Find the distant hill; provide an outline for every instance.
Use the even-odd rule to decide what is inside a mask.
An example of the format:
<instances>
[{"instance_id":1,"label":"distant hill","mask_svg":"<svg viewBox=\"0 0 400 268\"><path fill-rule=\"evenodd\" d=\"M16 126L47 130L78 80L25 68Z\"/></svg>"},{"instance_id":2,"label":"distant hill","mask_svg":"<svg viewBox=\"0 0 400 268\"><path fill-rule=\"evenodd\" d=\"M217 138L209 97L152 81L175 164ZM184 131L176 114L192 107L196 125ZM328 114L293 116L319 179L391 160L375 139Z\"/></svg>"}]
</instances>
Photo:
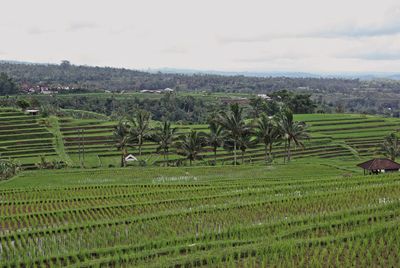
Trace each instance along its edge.
<instances>
[{"instance_id":1,"label":"distant hill","mask_svg":"<svg viewBox=\"0 0 400 268\"><path fill-rule=\"evenodd\" d=\"M4 72L16 80L20 85L24 84L35 85L39 84L44 85L59 85L91 90L97 89L120 90L133 90L171 88L178 90L194 90L218 92L267 92L284 89L295 90L301 88L305 88L335 91L340 91L351 88L356 88L360 86L360 81L357 79L345 78L324 78L305 73L275 73L275 75L270 75L259 73L235 73L219 72L213 73L178 70L171 69L143 71L120 68L83 66L73 65L68 63L59 65L55 64L42 64L18 62L11 62L0 62L0 72Z\"/></svg>"},{"instance_id":2,"label":"distant hill","mask_svg":"<svg viewBox=\"0 0 400 268\"><path fill-rule=\"evenodd\" d=\"M161 68L159 69L151 69L145 70L151 73L155 73L162 72L160 73L179 74L186 74L190 75L197 74L209 74L213 75L232 76L237 76L258 77L277 77L300 78L323 78L327 76L319 74L310 73L302 72L249 72L251 71L235 72L224 71L206 70L185 69L165 68Z\"/></svg>"},{"instance_id":3,"label":"distant hill","mask_svg":"<svg viewBox=\"0 0 400 268\"><path fill-rule=\"evenodd\" d=\"M182 69L169 68L162 68L158 69L149 69L145 71L152 73L162 72L160 73L169 73L192 74L210 74L228 76L237 76L260 77L277 77L300 78L328 78L351 79L369 80L378 79L387 79L400 80L400 73L384 73L386 72L379 73L369 72L351 73L346 72L340 73L320 73L298 72L252 72L248 71L236 72L221 71L209 70Z\"/></svg>"}]
</instances>

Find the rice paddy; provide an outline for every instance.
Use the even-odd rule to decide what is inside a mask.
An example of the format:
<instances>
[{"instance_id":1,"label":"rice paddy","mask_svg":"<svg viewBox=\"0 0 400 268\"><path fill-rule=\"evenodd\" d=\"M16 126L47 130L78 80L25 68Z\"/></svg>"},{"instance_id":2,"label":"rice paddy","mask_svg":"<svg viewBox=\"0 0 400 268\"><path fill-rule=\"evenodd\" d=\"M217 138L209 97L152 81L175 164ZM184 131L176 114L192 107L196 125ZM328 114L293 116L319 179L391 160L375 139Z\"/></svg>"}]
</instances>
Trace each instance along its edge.
<instances>
[{"instance_id":1,"label":"rice paddy","mask_svg":"<svg viewBox=\"0 0 400 268\"><path fill-rule=\"evenodd\" d=\"M33 168L40 155L70 163L69 168L58 170L25 170L12 179L0 182L0 267L191 267L198 266L211 267L396 267L400 261L400 177L396 174L382 174L378 176L363 176L361 170L355 166L362 159L380 155L379 146L385 135L398 129L399 121L375 116L349 115L298 115L296 119L307 122L312 137L306 144L306 149L296 148L293 152L293 160L288 164L280 163L285 151L281 145L276 145L273 151L276 162L271 165L264 165L262 145L247 150L244 161L247 165L231 166L232 154L221 149L217 152L217 166L207 166L207 160L213 158L212 152L203 152L203 159L193 167L159 167L163 160L155 154L155 144L146 142L142 157L151 163L146 167L117 168L120 153L114 149L111 134L115 122L61 118L47 122L11 109L2 109L0 119L0 149L2 158L12 157L20 161L26 169ZM206 131L206 125L180 126L179 132L189 131L190 127ZM85 151L85 168L76 168ZM170 162L181 157L171 151ZM136 154L136 147L130 153Z\"/></svg>"}]
</instances>

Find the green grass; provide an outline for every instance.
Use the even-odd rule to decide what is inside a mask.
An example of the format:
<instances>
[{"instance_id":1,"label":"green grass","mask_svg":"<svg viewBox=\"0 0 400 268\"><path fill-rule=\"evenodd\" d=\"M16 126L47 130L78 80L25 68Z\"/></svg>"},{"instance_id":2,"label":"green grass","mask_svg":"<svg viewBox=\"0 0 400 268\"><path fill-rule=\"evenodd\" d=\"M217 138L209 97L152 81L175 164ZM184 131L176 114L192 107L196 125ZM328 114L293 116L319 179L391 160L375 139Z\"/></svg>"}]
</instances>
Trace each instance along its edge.
<instances>
[{"instance_id":1,"label":"green grass","mask_svg":"<svg viewBox=\"0 0 400 268\"><path fill-rule=\"evenodd\" d=\"M400 203L398 199L400 192L400 174L372 176L362 176L362 170L355 166L356 161L344 161L340 159L325 160L310 158L293 160L290 164L268 166L262 165L162 168L151 167L143 168L138 167L105 169L75 169L26 171L7 181L0 182L0 265L18 267L44 266L51 267L65 266L82 267L102 266L147 267L185 266L240 267L396 267L400 260L399 252L400 240Z\"/></svg>"},{"instance_id":2,"label":"green grass","mask_svg":"<svg viewBox=\"0 0 400 268\"><path fill-rule=\"evenodd\" d=\"M54 145L55 149L61 160L62 161L68 165L72 165L73 163L68 154L66 153L64 145L63 138L62 134L60 130L58 118L54 116L53 116L48 119L48 121L50 125L48 129L53 135L55 139L54 140Z\"/></svg>"},{"instance_id":3,"label":"green grass","mask_svg":"<svg viewBox=\"0 0 400 268\"><path fill-rule=\"evenodd\" d=\"M27 116L18 111L10 109L0 111L0 150L11 156L15 155L21 161L27 164L28 160L36 159L32 154L36 149L39 154L45 151L45 147L37 146L39 139L52 140L59 160L63 161L72 166L80 166L78 154L80 141L79 129L84 129L85 167L94 167L98 168L112 166L119 166L120 156L113 146L112 137L112 130L117 121L106 121L95 119L74 119L70 117L59 118L57 123L55 118L51 119L52 123L47 129L38 123L34 117ZM294 158L315 158L336 157L341 159L345 157L356 161L358 157L379 156L379 144L387 134L397 130L400 125L400 119L354 114L302 114L294 116L296 120L305 121L309 126L311 140L306 142L306 148L294 154ZM161 156L155 153L156 145L148 141L144 146L145 159L148 165L161 164L163 160ZM263 162L261 144L254 148L248 149L245 156L245 162ZM207 125L196 124L194 125L174 125L180 133L186 133L192 129L208 132ZM227 164L232 161L232 153L219 148L217 156L217 165ZM282 145L274 145L274 152L277 162L281 162L283 155ZM212 158L210 152L201 153L205 160L195 161L195 165L207 165ZM169 159L173 162L183 157L176 155L172 147ZM374 138L373 142L357 145L354 141ZM128 151L137 156L138 148L134 147ZM325 153L322 149L315 149L322 146L327 148ZM19 149L13 153L9 152L14 147ZM334 151L333 146L340 144L339 148ZM153 127L159 122L152 122ZM239 162L241 160L239 152Z\"/></svg>"},{"instance_id":4,"label":"green grass","mask_svg":"<svg viewBox=\"0 0 400 268\"><path fill-rule=\"evenodd\" d=\"M347 143L347 139L358 139L376 137L383 139L384 136L397 129L400 124L399 119L390 119L377 116L369 116L354 114L304 114L302 115L294 115L296 120L304 121L308 124L312 139L306 142L306 147L303 153L296 153L293 157L335 157L335 152L331 149L327 150L325 154L322 150L316 152L314 148L317 146L326 146L330 148L336 144L340 144L340 148L336 150L337 157L341 159L345 157L356 160L360 157L368 156L375 156L379 148L379 140L376 147L377 148L357 146L353 148L351 143ZM61 128L66 144L66 150L74 160L78 149L77 142L71 140L78 137L76 129L79 128L85 129L84 136L86 156L85 157L86 167L95 167L118 166L120 161L118 153L112 147L112 125L117 122L99 122L95 120L78 120L68 119ZM262 144L256 148L247 150L246 155L246 162L262 162ZM155 155L155 150L156 146L150 142L146 142L144 150L145 154L154 154L155 158L146 156L145 160L149 158L148 164L159 163L163 161L162 157ZM174 125L178 130L179 133L185 133L193 129L208 132L207 125L195 124L197 125ZM218 149L217 164L227 164L227 162L232 161L231 157L232 153ZM203 152L204 161L196 161L198 165L208 164L205 162L211 159L212 152ZM279 157L283 156L282 146L275 146L274 150L274 154ZM182 157L174 154L174 149L171 149L170 161L174 161ZM128 152L137 155L137 148L131 148ZM97 156L115 154L114 160L111 156L105 158ZM158 124L153 122L154 125Z\"/></svg>"}]
</instances>

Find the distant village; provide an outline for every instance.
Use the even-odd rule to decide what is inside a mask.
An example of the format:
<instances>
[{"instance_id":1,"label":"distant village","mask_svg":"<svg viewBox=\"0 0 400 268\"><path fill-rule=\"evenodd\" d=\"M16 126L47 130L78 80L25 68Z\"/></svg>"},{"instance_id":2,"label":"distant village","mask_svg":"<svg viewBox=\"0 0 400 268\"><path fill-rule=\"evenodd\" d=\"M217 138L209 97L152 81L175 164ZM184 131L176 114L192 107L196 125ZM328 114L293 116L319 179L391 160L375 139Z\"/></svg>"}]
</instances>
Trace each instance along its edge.
<instances>
[{"instance_id":1,"label":"distant village","mask_svg":"<svg viewBox=\"0 0 400 268\"><path fill-rule=\"evenodd\" d=\"M67 86L60 86L52 87L39 85L33 86L23 85L21 88L23 93L27 94L32 95L32 94L53 95L61 93L68 93L77 90L76 88ZM230 97L219 97L220 101L224 104L235 104L246 105L250 103L250 99L246 97L241 97L234 96ZM144 89L137 92L147 94L161 94L172 93L176 90L169 88L163 89ZM273 99L266 94L257 94L256 96L266 101L270 101ZM118 92L107 90L102 91L109 94L115 93L124 94L130 91L124 90Z\"/></svg>"},{"instance_id":2,"label":"distant village","mask_svg":"<svg viewBox=\"0 0 400 268\"><path fill-rule=\"evenodd\" d=\"M24 84L21 88L21 91L26 94L36 94L51 95L61 93L69 93L67 92L72 91L76 90L76 88L67 86L62 86L52 87L40 85L37 85L33 86ZM174 89L168 88L164 88L166 89L148 89L138 91L141 93L162 94L165 93L170 93L174 92ZM107 90L102 91L105 93L113 93L113 91ZM123 90L119 92L118 93L122 94L128 92L125 90Z\"/></svg>"},{"instance_id":3,"label":"distant village","mask_svg":"<svg viewBox=\"0 0 400 268\"><path fill-rule=\"evenodd\" d=\"M51 88L47 86L38 86L40 85L32 86L24 84L21 87L22 92L26 94L37 94L50 95L59 93L61 91L68 91L72 89L74 89L67 86L60 86Z\"/></svg>"}]
</instances>

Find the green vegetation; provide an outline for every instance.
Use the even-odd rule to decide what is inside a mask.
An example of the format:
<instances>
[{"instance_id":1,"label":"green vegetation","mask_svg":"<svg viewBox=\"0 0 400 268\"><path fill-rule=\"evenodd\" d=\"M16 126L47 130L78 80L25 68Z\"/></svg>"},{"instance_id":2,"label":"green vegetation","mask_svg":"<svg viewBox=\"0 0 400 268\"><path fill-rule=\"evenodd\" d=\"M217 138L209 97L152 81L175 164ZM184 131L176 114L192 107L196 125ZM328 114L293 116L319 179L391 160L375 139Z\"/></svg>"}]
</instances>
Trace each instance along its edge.
<instances>
[{"instance_id":1,"label":"green vegetation","mask_svg":"<svg viewBox=\"0 0 400 268\"><path fill-rule=\"evenodd\" d=\"M119 122L94 119L77 119L65 117L36 118L10 108L0 109L0 145L3 162L11 157L21 161L23 168L38 166L39 170L20 172L11 179L0 182L0 266L130 266L141 267L180 266L364 266L395 266L400 260L398 247L400 230L398 224L400 212L398 175L362 176L356 165L361 159L383 154L381 146L385 136L395 131L400 123L396 119L373 116L336 114L328 115L298 115L284 114L276 120L263 115L256 121L245 120L236 105L223 117L217 117L207 125L177 125L137 119ZM147 167L107 168L120 165L128 153L133 153L139 160L148 163ZM288 157L288 146L276 139L281 133L280 129L285 129L286 137L291 140L290 163L283 164L284 157ZM241 153L235 161L229 141L233 131L240 134L236 144ZM258 136L256 145L248 146L243 135L251 125L254 129L252 141ZM233 127L227 128L218 122L229 119ZM139 153L138 132L145 137ZM61 167L60 158L72 168L54 170ZM303 129L306 124L310 138L305 140ZM179 163L180 167L157 167ZM283 119L286 128L280 128ZM164 157L157 155L160 149ZM43 153L44 148L51 153ZM146 131L155 128L155 132Z\"/></svg>"},{"instance_id":2,"label":"green vegetation","mask_svg":"<svg viewBox=\"0 0 400 268\"><path fill-rule=\"evenodd\" d=\"M13 80L13 79L9 77L6 73L0 72L0 95L13 94L19 93L18 92L18 88L16 84Z\"/></svg>"},{"instance_id":3,"label":"green vegetation","mask_svg":"<svg viewBox=\"0 0 400 268\"><path fill-rule=\"evenodd\" d=\"M205 134L200 132L200 133L195 130L192 130L189 134L185 135L181 135L178 139L178 141L174 143L175 148L176 146L177 154L185 156L188 161L189 159L189 163L191 167L192 166L192 162L198 159L200 159L199 154L203 151L203 147L207 144L206 140L203 134Z\"/></svg>"},{"instance_id":4,"label":"green vegetation","mask_svg":"<svg viewBox=\"0 0 400 268\"><path fill-rule=\"evenodd\" d=\"M397 133L391 133L390 135L386 136L382 145L382 149L385 155L386 156L390 158L391 160L395 161L396 157L398 157L400 154L400 145L399 140L396 134Z\"/></svg>"},{"instance_id":5,"label":"green vegetation","mask_svg":"<svg viewBox=\"0 0 400 268\"><path fill-rule=\"evenodd\" d=\"M122 152L116 148L116 140L113 134L117 122L97 119L76 119L68 117L52 117L45 119L26 115L16 109L6 108L0 110L0 159L7 159L11 158L20 163L22 168L35 168L37 164L41 162L40 156L44 156L48 161L58 160L71 167L115 167L121 165ZM396 131L400 123L398 119L351 114L331 114L327 115L313 114L294 115L293 122L299 122L299 128L305 122L310 139L301 139L304 144L304 148L300 144L291 147L291 158L328 159L367 159L371 157L384 155L382 148L384 137ZM175 137L187 134L192 130L205 133L207 144L197 156L196 165L223 165L235 163L233 151L234 144L227 141L227 131L214 121L214 129L209 125L199 124L195 125L169 124L169 130L175 129L173 135L164 135L159 122L150 121L146 127L143 145L138 145L137 127L133 127L129 133L134 136L132 142L128 142L124 155L133 154L138 158L139 162L148 165L185 165L190 163L185 157L178 154L174 145ZM273 148L266 148L266 140L260 139L260 120L252 122L247 120L244 124L253 126L251 143L257 135L259 140L254 144L249 144L247 138L239 139L237 149L243 154L237 155L237 163L252 164L267 162L281 163L288 152L285 144L274 137ZM268 124L271 119L264 116ZM156 152L162 152L161 156Z\"/></svg>"},{"instance_id":6,"label":"green vegetation","mask_svg":"<svg viewBox=\"0 0 400 268\"><path fill-rule=\"evenodd\" d=\"M132 133L132 127L125 121L120 121L116 127L113 133L116 148L121 151L121 167L125 167L126 165L125 157L126 157L128 153L128 149L129 145L135 142L135 137Z\"/></svg>"},{"instance_id":7,"label":"green vegetation","mask_svg":"<svg viewBox=\"0 0 400 268\"><path fill-rule=\"evenodd\" d=\"M35 168L37 163L41 161L40 156L44 156L48 161L63 159L64 162L66 158L59 149L62 149L63 144L62 139L57 143L56 139L53 133L49 130L53 128L48 125L48 120L40 120L33 116L27 115L18 110L7 108L0 110L0 158L5 160L12 159L19 164L20 164L23 169Z\"/></svg>"},{"instance_id":8,"label":"green vegetation","mask_svg":"<svg viewBox=\"0 0 400 268\"><path fill-rule=\"evenodd\" d=\"M311 161L294 159L290 164L269 166L238 166L160 168L140 167L119 169L38 171L23 172L10 180L0 183L1 212L0 221L0 265L5 266L121 266L149 267L176 266L280 266L284 267L313 266L326 266L395 267L400 260L398 247L400 230L398 223L400 212L398 175L358 176L353 162L331 161L328 166L324 160Z\"/></svg>"},{"instance_id":9,"label":"green vegetation","mask_svg":"<svg viewBox=\"0 0 400 268\"><path fill-rule=\"evenodd\" d=\"M3 180L8 179L16 175L19 170L19 165L13 161L11 160L0 160L0 180Z\"/></svg>"},{"instance_id":10,"label":"green vegetation","mask_svg":"<svg viewBox=\"0 0 400 268\"><path fill-rule=\"evenodd\" d=\"M230 76L201 74L188 75L184 74L151 73L133 70L104 67L77 66L72 64L66 65L62 63L60 65L52 64L24 64L0 63L0 71L5 73L19 81L34 84L45 84L50 87L69 86L71 92L84 92L88 90L99 90L108 89L112 91L123 90L163 89L168 87L180 90L191 90L219 92L258 92L266 90L281 90L282 88L293 89L300 87L307 87L339 91L348 88L356 88L361 84L358 79L314 78L263 77Z\"/></svg>"},{"instance_id":11,"label":"green vegetation","mask_svg":"<svg viewBox=\"0 0 400 268\"><path fill-rule=\"evenodd\" d=\"M400 117L399 97L400 81L387 79L369 80L334 78L317 78L305 77L301 78L283 77L255 77L236 75L150 73L141 71L104 67L77 66L72 64L26 64L0 63L0 73L4 73L4 79L0 79L0 95L10 95L25 92L42 87L59 92L53 96L37 94L30 98L35 102L30 101L32 106L51 104L55 108L79 110L85 110L109 115L125 116L138 108L151 112L154 119L163 120L205 123L207 116L202 116L213 109L214 105L209 105L211 100L233 96L249 98L252 105L252 113L258 116L258 108L266 108L272 115L277 108L275 103L263 103L259 99L250 97L260 93L274 97L277 91L287 90L285 94L279 93L281 100L285 101L295 113L311 113L315 112L332 113L341 113L345 112L356 113L379 114L394 117ZM157 90L171 88L180 93L175 104L167 105L159 101L163 94L140 93L141 90ZM10 106L15 104L17 97L9 99L5 98L0 100L3 106ZM297 97L290 96L294 92ZM3 83L5 90L1 90Z\"/></svg>"},{"instance_id":12,"label":"green vegetation","mask_svg":"<svg viewBox=\"0 0 400 268\"><path fill-rule=\"evenodd\" d=\"M58 118L54 116L50 116L46 121L48 125L47 128L54 136L55 144L55 149L57 153L61 160L62 161L68 165L72 165L72 162L65 150L62 134L60 130Z\"/></svg>"},{"instance_id":13,"label":"green vegetation","mask_svg":"<svg viewBox=\"0 0 400 268\"><path fill-rule=\"evenodd\" d=\"M363 176L359 166L366 170L372 169L359 161L384 155L394 160L400 155L398 133L400 123L398 97L399 81L365 81L345 79L262 77L149 73L124 69L78 66L64 60L60 65L36 65L0 63L0 267L314 267L397 267L400 262L400 183L396 167L374 170L375 176ZM345 114L344 110L363 114ZM368 116L368 112L385 116ZM40 110L39 116L32 108Z\"/></svg>"}]
</instances>

